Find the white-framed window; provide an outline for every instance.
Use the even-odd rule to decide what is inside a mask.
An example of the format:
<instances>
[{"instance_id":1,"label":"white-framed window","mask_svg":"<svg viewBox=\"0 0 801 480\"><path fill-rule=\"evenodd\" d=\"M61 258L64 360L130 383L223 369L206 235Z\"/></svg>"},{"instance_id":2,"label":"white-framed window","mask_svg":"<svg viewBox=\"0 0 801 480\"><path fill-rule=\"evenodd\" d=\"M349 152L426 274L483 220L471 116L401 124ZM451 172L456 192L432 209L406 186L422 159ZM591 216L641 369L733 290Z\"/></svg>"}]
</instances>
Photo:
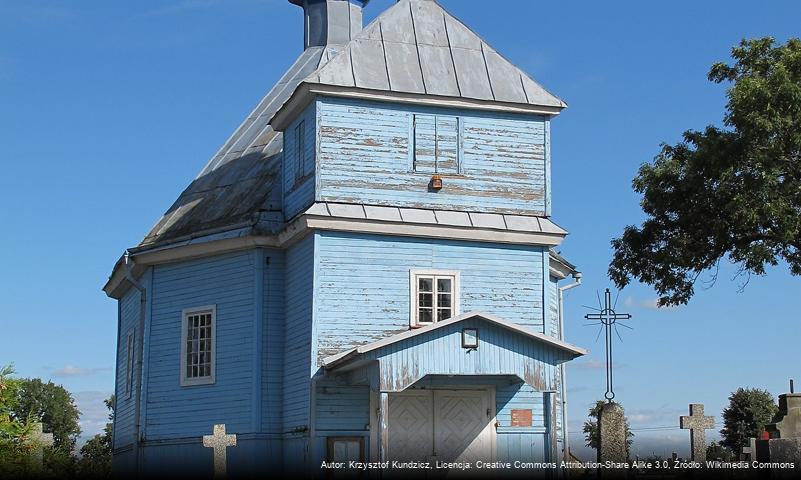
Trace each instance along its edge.
<instances>
[{"instance_id":1,"label":"white-framed window","mask_svg":"<svg viewBox=\"0 0 801 480\"><path fill-rule=\"evenodd\" d=\"M182 326L180 374L181 386L187 386L213 384L215 380L216 334L216 306L213 305L182 310Z\"/></svg>"},{"instance_id":2,"label":"white-framed window","mask_svg":"<svg viewBox=\"0 0 801 480\"><path fill-rule=\"evenodd\" d=\"M414 136L413 161L413 171L417 173L456 175L461 172L459 153L460 136L460 118L456 116L446 115L414 114L412 119Z\"/></svg>"},{"instance_id":3,"label":"white-framed window","mask_svg":"<svg viewBox=\"0 0 801 480\"><path fill-rule=\"evenodd\" d=\"M424 326L453 317L459 314L460 306L459 298L460 282L459 272L444 270L431 270L411 269L410 274L411 309L410 316L410 324L412 328Z\"/></svg>"},{"instance_id":4,"label":"white-framed window","mask_svg":"<svg viewBox=\"0 0 801 480\"><path fill-rule=\"evenodd\" d=\"M135 330L132 329L128 334L126 340L126 362L125 385L125 398L128 399L131 397L133 388L133 378L135 347Z\"/></svg>"}]
</instances>

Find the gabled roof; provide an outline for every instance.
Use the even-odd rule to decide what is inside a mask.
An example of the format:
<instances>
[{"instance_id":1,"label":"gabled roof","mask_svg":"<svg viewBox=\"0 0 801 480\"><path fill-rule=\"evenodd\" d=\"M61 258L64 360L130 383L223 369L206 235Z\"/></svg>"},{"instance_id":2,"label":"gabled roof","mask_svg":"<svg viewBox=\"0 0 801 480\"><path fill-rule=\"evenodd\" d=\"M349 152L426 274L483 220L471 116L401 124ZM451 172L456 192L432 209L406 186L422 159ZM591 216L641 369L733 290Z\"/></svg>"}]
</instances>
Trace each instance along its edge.
<instances>
[{"instance_id":1,"label":"gabled roof","mask_svg":"<svg viewBox=\"0 0 801 480\"><path fill-rule=\"evenodd\" d=\"M345 46L344 50L311 74L303 82L344 87L352 87L409 94L422 94L561 108L567 106L564 102L546 90L524 72L502 56L467 26L447 12L434 0L401 0L380 15Z\"/></svg>"},{"instance_id":2,"label":"gabled roof","mask_svg":"<svg viewBox=\"0 0 801 480\"><path fill-rule=\"evenodd\" d=\"M411 330L385 338L379 341L357 347L323 359L322 366L327 369L332 369L357 358L362 355L413 337L421 335L473 318L479 318L491 323L529 338L566 352L574 358L588 354L587 350L557 339L531 330L493 315L481 312L468 312L443 321L434 323L424 327Z\"/></svg>"}]
</instances>

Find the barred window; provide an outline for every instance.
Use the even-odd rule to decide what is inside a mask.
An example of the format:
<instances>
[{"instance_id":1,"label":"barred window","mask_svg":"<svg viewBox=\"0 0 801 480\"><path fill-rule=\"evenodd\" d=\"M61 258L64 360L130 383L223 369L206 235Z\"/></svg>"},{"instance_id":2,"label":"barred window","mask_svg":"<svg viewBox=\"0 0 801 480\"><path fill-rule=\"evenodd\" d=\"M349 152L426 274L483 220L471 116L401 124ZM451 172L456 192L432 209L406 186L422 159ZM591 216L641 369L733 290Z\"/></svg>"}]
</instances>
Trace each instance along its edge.
<instances>
[{"instance_id":1,"label":"barred window","mask_svg":"<svg viewBox=\"0 0 801 480\"><path fill-rule=\"evenodd\" d=\"M215 367L215 337L216 307L211 306L194 309L188 309L183 312L181 368L181 384L185 386L207 384L214 383Z\"/></svg>"}]
</instances>

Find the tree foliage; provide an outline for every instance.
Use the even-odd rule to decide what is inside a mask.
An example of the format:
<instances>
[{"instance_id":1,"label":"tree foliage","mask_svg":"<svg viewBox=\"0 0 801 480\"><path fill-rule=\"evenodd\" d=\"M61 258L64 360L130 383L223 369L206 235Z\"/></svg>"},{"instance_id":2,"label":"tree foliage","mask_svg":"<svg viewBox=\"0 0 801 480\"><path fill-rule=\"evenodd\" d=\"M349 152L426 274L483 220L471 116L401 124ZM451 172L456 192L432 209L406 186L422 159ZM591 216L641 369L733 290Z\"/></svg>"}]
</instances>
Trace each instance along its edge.
<instances>
[{"instance_id":1,"label":"tree foliage","mask_svg":"<svg viewBox=\"0 0 801 480\"><path fill-rule=\"evenodd\" d=\"M46 383L37 378L18 380L17 396L13 414L16 419L22 419L33 417L43 423L45 431L52 432L54 436L54 448L70 454L81 431L79 424L80 413L70 393L62 386L49 381Z\"/></svg>"},{"instance_id":2,"label":"tree foliage","mask_svg":"<svg viewBox=\"0 0 801 480\"><path fill-rule=\"evenodd\" d=\"M733 64L715 63L707 76L714 83L730 82L723 128L709 126L703 131L686 130L680 143L663 146L653 163L642 165L633 183L634 190L642 195L641 206L647 218L641 226L628 226L621 237L612 241L614 252L609 271L610 278L622 289L634 278L653 286L660 296L660 305L686 304L692 296L700 273L710 271L714 282L719 261L726 259L736 264L742 274L764 275L767 266L786 261L792 274L801 275L801 39L792 39L779 46L772 37L743 41L732 50Z\"/></svg>"},{"instance_id":3,"label":"tree foliage","mask_svg":"<svg viewBox=\"0 0 801 480\"><path fill-rule=\"evenodd\" d=\"M33 463L31 446L25 440L32 433L32 418L17 418L13 414L19 387L19 380L12 378L14 371L12 366L0 367L0 478L11 478L19 476L26 472L32 471Z\"/></svg>"},{"instance_id":4,"label":"tree foliage","mask_svg":"<svg viewBox=\"0 0 801 480\"><path fill-rule=\"evenodd\" d=\"M748 446L750 438L758 438L765 429L765 425L770 423L779 410L773 397L768 391L751 388L738 388L738 390L732 393L729 398L729 404L723 411L723 427L721 431L721 439L720 444L735 454L739 454L743 446Z\"/></svg>"},{"instance_id":5,"label":"tree foliage","mask_svg":"<svg viewBox=\"0 0 801 480\"><path fill-rule=\"evenodd\" d=\"M592 448L600 455L600 431L598 421L600 417L600 413L607 402L603 400L598 400L590 409L588 414L589 418L584 424L582 430L585 435L585 445ZM630 448L633 442L634 433L630 429L629 420L625 417L626 447L626 454L629 455Z\"/></svg>"}]
</instances>

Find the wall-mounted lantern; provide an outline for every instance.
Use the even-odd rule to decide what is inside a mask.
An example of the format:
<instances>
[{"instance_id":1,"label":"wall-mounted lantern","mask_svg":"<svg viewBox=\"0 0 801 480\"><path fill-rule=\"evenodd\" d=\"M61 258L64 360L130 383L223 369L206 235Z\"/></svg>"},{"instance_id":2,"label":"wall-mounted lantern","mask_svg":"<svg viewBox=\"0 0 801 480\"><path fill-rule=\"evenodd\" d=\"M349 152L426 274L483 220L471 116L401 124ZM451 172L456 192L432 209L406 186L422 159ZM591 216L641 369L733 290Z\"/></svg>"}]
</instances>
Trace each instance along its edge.
<instances>
[{"instance_id":1,"label":"wall-mounted lantern","mask_svg":"<svg viewBox=\"0 0 801 480\"><path fill-rule=\"evenodd\" d=\"M462 328L462 347L466 349L472 350L476 350L479 346L479 332L477 328Z\"/></svg>"},{"instance_id":2,"label":"wall-mounted lantern","mask_svg":"<svg viewBox=\"0 0 801 480\"><path fill-rule=\"evenodd\" d=\"M432 176L430 184L430 188L433 190L439 190L443 188L443 180L441 176L436 174Z\"/></svg>"}]
</instances>

